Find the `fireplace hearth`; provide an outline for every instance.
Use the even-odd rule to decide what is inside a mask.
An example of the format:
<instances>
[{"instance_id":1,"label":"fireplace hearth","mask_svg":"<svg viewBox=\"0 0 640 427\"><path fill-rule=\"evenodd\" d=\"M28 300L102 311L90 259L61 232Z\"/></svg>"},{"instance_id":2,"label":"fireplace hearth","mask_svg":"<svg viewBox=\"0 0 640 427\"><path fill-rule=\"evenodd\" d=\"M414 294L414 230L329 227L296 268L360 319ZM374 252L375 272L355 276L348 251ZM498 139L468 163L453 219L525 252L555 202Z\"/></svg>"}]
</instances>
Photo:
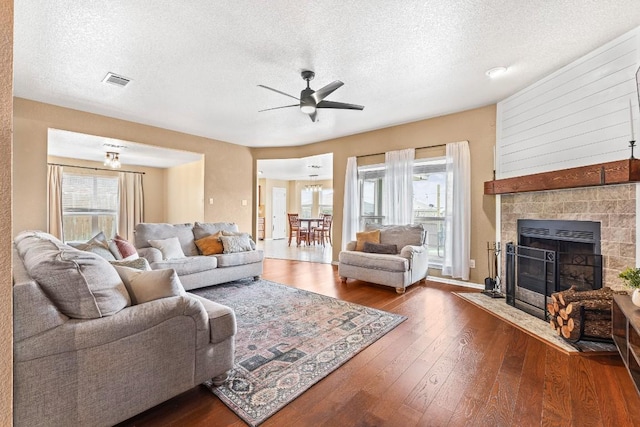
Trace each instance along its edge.
<instances>
[{"instance_id":1,"label":"fireplace hearth","mask_svg":"<svg viewBox=\"0 0 640 427\"><path fill-rule=\"evenodd\" d=\"M510 243L506 245L506 265L505 286L507 303L542 319L547 319L546 306L548 297L553 293L573 287L577 290L594 290L602 287L602 256L600 252L600 223L588 221L522 219L517 221L518 229L518 244Z\"/></svg>"}]
</instances>

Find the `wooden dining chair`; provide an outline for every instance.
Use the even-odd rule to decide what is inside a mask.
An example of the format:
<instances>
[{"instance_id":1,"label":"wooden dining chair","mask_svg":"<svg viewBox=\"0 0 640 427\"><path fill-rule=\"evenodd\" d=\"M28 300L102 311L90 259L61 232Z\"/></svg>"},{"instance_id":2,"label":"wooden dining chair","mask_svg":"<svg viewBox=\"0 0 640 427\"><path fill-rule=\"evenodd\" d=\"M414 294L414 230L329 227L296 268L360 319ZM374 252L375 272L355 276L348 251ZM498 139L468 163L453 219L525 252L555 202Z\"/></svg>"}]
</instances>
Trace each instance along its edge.
<instances>
[{"instance_id":1,"label":"wooden dining chair","mask_svg":"<svg viewBox=\"0 0 640 427\"><path fill-rule=\"evenodd\" d=\"M320 243L324 246L325 242L329 242L330 245L332 245L331 236L332 218L332 214L322 214L322 220L319 225L312 230L312 234L315 242Z\"/></svg>"},{"instance_id":2,"label":"wooden dining chair","mask_svg":"<svg viewBox=\"0 0 640 427\"><path fill-rule=\"evenodd\" d=\"M296 213L288 213L289 229L289 234L288 245L290 246L293 237L295 237L297 246L302 241L309 242L309 230L305 227L301 227L299 219L299 215Z\"/></svg>"}]
</instances>

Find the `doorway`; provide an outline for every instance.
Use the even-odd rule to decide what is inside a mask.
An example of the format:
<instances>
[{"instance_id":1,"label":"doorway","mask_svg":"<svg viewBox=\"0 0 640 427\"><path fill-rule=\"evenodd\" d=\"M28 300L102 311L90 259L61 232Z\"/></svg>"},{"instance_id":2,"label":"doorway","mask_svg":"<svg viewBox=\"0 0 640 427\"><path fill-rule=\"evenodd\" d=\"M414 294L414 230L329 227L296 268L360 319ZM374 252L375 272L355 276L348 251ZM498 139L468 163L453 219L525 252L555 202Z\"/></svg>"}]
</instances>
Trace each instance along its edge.
<instances>
[{"instance_id":1,"label":"doorway","mask_svg":"<svg viewBox=\"0 0 640 427\"><path fill-rule=\"evenodd\" d=\"M272 192L272 239L284 239L287 235L286 213L287 197L287 192L286 188L277 187L273 187Z\"/></svg>"}]
</instances>

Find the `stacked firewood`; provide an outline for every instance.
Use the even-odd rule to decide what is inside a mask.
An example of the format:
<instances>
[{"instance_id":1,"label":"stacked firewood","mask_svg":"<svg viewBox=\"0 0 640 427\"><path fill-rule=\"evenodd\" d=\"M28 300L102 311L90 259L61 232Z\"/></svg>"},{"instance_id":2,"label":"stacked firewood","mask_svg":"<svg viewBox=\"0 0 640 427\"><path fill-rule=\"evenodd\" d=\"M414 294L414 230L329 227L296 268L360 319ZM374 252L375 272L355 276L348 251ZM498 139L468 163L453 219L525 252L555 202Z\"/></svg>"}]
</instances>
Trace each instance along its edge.
<instances>
[{"instance_id":1,"label":"stacked firewood","mask_svg":"<svg viewBox=\"0 0 640 427\"><path fill-rule=\"evenodd\" d=\"M590 340L611 340L611 310L613 295L627 293L623 291L614 291L610 288L604 287L600 289L588 291L576 291L573 286L569 289L551 294L551 302L547 304L550 327L569 342L576 342L581 339Z\"/></svg>"}]
</instances>

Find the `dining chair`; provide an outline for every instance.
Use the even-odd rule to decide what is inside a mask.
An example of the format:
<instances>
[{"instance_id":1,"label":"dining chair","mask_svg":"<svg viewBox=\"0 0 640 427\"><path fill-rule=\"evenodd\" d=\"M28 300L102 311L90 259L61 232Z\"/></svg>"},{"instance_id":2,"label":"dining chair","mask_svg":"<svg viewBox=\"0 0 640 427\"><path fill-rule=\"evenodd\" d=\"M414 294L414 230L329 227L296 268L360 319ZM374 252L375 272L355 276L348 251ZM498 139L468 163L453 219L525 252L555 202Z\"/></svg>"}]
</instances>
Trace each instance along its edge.
<instances>
[{"instance_id":1,"label":"dining chair","mask_svg":"<svg viewBox=\"0 0 640 427\"><path fill-rule=\"evenodd\" d=\"M306 227L301 227L299 219L299 215L296 213L288 213L289 229L289 234L288 245L290 246L293 237L297 238L296 239L296 243L299 247L300 242L304 240L308 245L309 241L309 231Z\"/></svg>"},{"instance_id":2,"label":"dining chair","mask_svg":"<svg viewBox=\"0 0 640 427\"><path fill-rule=\"evenodd\" d=\"M321 214L322 220L319 225L312 230L313 237L315 242L320 243L324 246L325 242L328 241L330 245L332 245L331 236L332 218L332 214Z\"/></svg>"}]
</instances>

